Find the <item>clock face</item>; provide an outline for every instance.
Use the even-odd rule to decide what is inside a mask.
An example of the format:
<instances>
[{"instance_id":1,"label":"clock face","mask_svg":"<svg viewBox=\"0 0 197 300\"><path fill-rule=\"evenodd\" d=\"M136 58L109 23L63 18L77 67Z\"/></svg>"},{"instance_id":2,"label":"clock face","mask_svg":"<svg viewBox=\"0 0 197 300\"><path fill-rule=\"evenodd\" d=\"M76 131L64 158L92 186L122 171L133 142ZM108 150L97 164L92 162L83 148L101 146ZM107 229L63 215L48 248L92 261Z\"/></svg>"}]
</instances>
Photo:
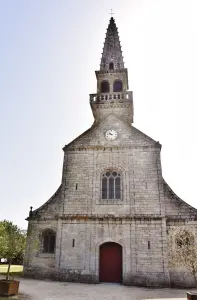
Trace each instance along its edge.
<instances>
[{"instance_id":1,"label":"clock face","mask_svg":"<svg viewBox=\"0 0 197 300\"><path fill-rule=\"evenodd\" d=\"M105 135L106 139L109 140L115 140L117 137L117 132L115 130L111 129L109 130L105 133Z\"/></svg>"}]
</instances>

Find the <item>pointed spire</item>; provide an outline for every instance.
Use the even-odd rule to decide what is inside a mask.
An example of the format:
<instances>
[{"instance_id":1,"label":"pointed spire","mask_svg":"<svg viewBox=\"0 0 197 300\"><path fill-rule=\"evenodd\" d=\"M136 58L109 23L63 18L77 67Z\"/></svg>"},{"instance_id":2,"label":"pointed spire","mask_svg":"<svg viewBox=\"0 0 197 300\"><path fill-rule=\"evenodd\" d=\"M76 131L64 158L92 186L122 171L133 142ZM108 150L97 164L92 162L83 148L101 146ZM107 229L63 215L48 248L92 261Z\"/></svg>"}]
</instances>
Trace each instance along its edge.
<instances>
[{"instance_id":1,"label":"pointed spire","mask_svg":"<svg viewBox=\"0 0 197 300\"><path fill-rule=\"evenodd\" d=\"M116 26L115 21L113 17L111 17L109 25L107 31L102 55L100 67L100 70L119 69L123 69L124 67L123 57L122 54L120 42L118 34L118 30Z\"/></svg>"}]
</instances>

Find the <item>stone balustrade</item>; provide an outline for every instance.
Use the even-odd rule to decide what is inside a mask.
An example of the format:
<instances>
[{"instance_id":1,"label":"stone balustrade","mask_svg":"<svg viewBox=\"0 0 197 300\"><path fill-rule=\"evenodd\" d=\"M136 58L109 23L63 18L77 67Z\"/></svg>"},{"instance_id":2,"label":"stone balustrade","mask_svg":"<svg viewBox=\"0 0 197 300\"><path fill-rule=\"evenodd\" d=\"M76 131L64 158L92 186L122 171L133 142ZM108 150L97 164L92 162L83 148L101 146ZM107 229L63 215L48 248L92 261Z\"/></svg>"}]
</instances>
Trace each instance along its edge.
<instances>
[{"instance_id":1,"label":"stone balustrade","mask_svg":"<svg viewBox=\"0 0 197 300\"><path fill-rule=\"evenodd\" d=\"M115 102L113 101L122 102L133 101L133 93L132 91L128 91L126 92L108 93L90 94L90 103L98 103Z\"/></svg>"}]
</instances>

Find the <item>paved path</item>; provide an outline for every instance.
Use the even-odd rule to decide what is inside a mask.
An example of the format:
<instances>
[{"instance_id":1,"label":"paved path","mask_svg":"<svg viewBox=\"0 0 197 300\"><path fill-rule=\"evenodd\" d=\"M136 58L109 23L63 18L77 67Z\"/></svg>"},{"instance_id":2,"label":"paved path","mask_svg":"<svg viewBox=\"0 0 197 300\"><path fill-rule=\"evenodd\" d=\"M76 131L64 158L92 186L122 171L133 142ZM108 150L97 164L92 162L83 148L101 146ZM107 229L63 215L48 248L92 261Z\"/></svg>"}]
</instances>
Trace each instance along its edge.
<instances>
[{"instance_id":1,"label":"paved path","mask_svg":"<svg viewBox=\"0 0 197 300\"><path fill-rule=\"evenodd\" d=\"M46 281L35 280L27 279L21 279L20 288L20 292L21 294L19 298L21 300L67 300L65 299L74 300L134 300L145 299L184 300L186 299L186 294L187 290L171 289L156 289L132 287L128 287L120 285L112 284L83 284L62 282Z\"/></svg>"}]
</instances>

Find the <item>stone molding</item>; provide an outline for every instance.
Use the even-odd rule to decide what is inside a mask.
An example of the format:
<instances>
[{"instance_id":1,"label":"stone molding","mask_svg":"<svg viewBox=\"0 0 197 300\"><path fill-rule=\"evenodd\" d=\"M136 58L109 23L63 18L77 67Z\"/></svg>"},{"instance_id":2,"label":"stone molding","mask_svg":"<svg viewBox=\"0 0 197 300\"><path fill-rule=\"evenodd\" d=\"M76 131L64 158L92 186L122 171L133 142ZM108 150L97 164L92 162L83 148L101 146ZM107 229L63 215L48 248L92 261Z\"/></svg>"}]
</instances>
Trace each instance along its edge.
<instances>
[{"instance_id":1,"label":"stone molding","mask_svg":"<svg viewBox=\"0 0 197 300\"><path fill-rule=\"evenodd\" d=\"M197 221L197 215L195 216L193 215L186 217L179 215L180 216L175 215L173 216L151 215L121 215L117 216L112 214L98 215L94 214L90 215L83 214L65 214L63 215L56 215L54 219L54 217L44 217L44 218L40 215L35 215L30 218L29 216L28 221L33 220L45 221L54 220L79 220L84 221L93 220L107 220L120 221L127 220L132 221L137 220L148 221L157 220L161 220L165 218L167 223L171 221L176 222L192 220L193 221Z\"/></svg>"},{"instance_id":2,"label":"stone molding","mask_svg":"<svg viewBox=\"0 0 197 300\"><path fill-rule=\"evenodd\" d=\"M61 216L59 216L60 219L65 220L86 220L84 221L91 220L129 220L162 220L162 216L154 215L142 215L134 216L128 215L116 216L112 214L98 215L81 215L77 214L75 215L65 214Z\"/></svg>"},{"instance_id":3,"label":"stone molding","mask_svg":"<svg viewBox=\"0 0 197 300\"><path fill-rule=\"evenodd\" d=\"M78 151L89 150L100 151L109 150L113 151L114 150L131 149L144 149L153 148L153 149L157 148L161 149L161 145L158 143L153 144L155 145L146 145L126 146L121 147L115 146L111 147L103 146L86 146L74 147L70 147L69 146L68 151ZM64 148L64 152L66 149L66 145Z\"/></svg>"}]
</instances>

